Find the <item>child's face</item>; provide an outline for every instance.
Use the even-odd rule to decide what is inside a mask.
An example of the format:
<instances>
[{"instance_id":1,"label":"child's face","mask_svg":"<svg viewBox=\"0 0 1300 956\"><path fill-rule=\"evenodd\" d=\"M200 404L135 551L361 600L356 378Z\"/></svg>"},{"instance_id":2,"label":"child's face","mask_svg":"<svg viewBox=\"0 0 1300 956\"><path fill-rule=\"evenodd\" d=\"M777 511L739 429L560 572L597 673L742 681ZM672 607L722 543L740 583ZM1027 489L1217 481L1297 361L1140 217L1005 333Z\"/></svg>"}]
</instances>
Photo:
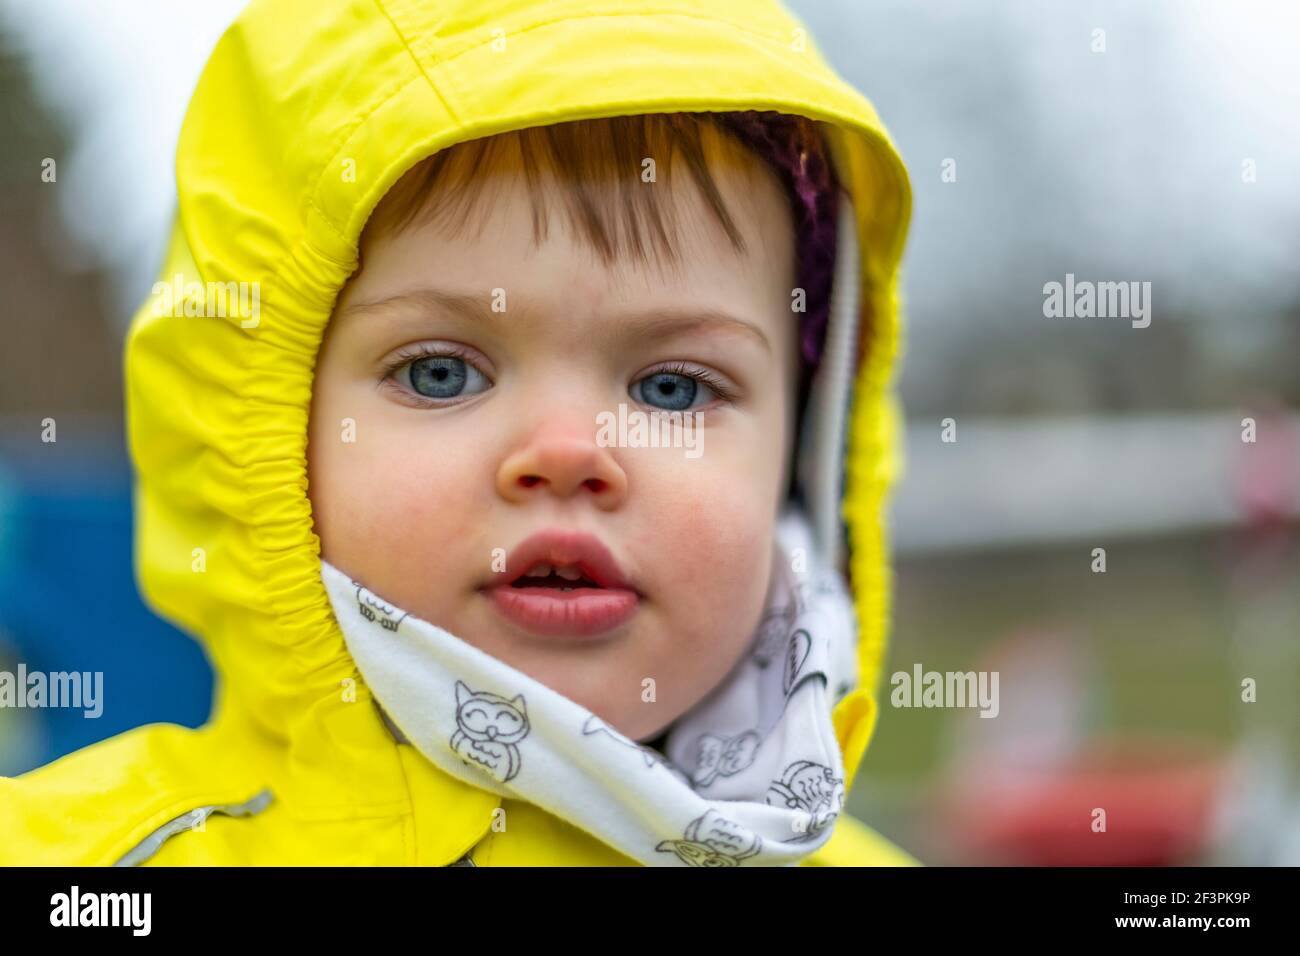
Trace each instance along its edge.
<instances>
[{"instance_id":1,"label":"child's face","mask_svg":"<svg viewBox=\"0 0 1300 956\"><path fill-rule=\"evenodd\" d=\"M397 605L445 629L584 706L633 739L650 739L709 693L745 652L762 610L772 569L774 524L788 478L797 369L797 316L791 312L794 260L791 217L778 181L756 160L712 158L714 177L747 247L737 254L692 187L678 190L680 273L662 273L627 256L610 268L551 210L549 239L534 246L528 188L514 168L485 169L485 229L453 238L435 223L362 239L362 266L342 292L318 357L309 440L310 494L323 557ZM626 620L597 635L541 634L503 613L490 592L529 568L499 568L522 540L543 529L584 530L602 541L635 591ZM632 413L682 409L703 414L698 457L682 447L606 447L598 440L600 412L618 414L620 402ZM751 330L690 318L724 313L752 326ZM710 375L731 394L699 382L688 397L694 372ZM480 307L472 316L448 306L452 295ZM452 359L425 358L452 349Z\"/></svg>"}]
</instances>

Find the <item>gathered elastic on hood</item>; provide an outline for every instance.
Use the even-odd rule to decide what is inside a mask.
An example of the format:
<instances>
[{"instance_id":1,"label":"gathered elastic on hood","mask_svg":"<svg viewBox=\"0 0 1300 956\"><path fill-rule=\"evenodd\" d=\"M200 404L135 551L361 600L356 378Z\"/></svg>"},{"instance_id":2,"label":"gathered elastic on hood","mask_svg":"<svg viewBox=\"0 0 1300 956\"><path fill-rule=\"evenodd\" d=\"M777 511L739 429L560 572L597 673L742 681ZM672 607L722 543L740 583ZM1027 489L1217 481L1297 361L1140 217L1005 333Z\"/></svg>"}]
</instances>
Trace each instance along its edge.
<instances>
[{"instance_id":1,"label":"gathered elastic on hood","mask_svg":"<svg viewBox=\"0 0 1300 956\"><path fill-rule=\"evenodd\" d=\"M321 580L320 550L307 495L306 450L314 361L336 297L358 263L358 236L379 199L417 161L458 142L531 126L589 118L654 112L764 110L799 114L820 122L840 182L852 199L858 287L856 336L849 344L852 395L846 418L843 498L826 506L848 524L848 574L859 626L858 689L839 702L834 717L849 785L876 724L876 693L886 645L889 581L882 507L897 462L889 384L898 346L897 270L911 208L907 172L870 104L826 65L807 30L778 4L764 0L723 0L703 6L684 0L558 0L544 4L505 0L254 0L217 44L189 106L176 153L179 213L159 281L183 292L169 311L151 295L133 319L124 356L130 450L136 470L136 575L151 607L206 644L218 679L213 724L232 721L289 746L309 722L331 724L338 762L380 738L348 727L336 704L341 684L357 676ZM213 284L256 283L258 308L222 318L183 314ZM314 797L322 809L357 799L320 790Z\"/></svg>"}]
</instances>

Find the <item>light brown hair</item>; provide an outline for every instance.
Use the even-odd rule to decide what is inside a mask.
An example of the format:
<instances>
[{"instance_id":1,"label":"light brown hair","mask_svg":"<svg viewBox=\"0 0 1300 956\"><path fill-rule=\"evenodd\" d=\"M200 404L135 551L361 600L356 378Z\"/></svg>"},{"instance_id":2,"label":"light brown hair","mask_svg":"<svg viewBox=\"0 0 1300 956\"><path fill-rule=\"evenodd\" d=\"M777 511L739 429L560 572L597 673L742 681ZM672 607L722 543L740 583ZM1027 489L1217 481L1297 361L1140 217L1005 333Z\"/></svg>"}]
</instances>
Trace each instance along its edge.
<instances>
[{"instance_id":1,"label":"light brown hair","mask_svg":"<svg viewBox=\"0 0 1300 956\"><path fill-rule=\"evenodd\" d=\"M418 222L444 222L455 236L468 220L484 189L484 178L475 174L501 161L510 150L525 174L533 206L533 234L535 243L546 239L550 207L556 193L575 235L608 265L627 255L642 263L671 263L677 261L675 206L661 189L646 188L641 177L644 159L655 158L656 178L672 189L672 171L679 156L708 209L737 253L745 252L745 243L710 172L710 157L749 155L745 168L763 170L763 165L707 113L658 113L580 120L522 129L455 144L424 159L408 170L379 203L365 229L382 233L399 232Z\"/></svg>"}]
</instances>

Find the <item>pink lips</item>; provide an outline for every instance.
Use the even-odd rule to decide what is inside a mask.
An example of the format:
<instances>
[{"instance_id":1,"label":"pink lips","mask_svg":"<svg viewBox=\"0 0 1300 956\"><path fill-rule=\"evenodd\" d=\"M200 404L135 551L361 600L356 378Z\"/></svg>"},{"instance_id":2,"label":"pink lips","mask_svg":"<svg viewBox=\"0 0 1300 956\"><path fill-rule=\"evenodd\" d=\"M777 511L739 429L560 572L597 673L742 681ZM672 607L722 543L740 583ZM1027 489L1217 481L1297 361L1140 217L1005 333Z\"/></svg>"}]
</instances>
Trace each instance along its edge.
<instances>
[{"instance_id":1,"label":"pink lips","mask_svg":"<svg viewBox=\"0 0 1300 956\"><path fill-rule=\"evenodd\" d=\"M485 596L505 618L527 631L550 637L593 637L605 634L630 620L639 606L640 595L630 583L608 549L594 536L585 532L554 529L536 533L523 541L507 557L507 569L499 582L485 589ZM515 582L540 563L579 571L582 577L596 586L572 586L567 590L544 586L513 586Z\"/></svg>"}]
</instances>

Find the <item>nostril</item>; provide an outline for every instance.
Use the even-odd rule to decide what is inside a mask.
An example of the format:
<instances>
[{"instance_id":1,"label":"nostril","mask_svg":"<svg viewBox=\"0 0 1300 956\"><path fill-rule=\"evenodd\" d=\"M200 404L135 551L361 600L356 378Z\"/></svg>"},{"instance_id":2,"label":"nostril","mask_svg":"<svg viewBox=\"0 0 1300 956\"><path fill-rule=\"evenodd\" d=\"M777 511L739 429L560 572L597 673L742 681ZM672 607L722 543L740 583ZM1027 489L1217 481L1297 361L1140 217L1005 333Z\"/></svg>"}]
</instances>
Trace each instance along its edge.
<instances>
[{"instance_id":1,"label":"nostril","mask_svg":"<svg viewBox=\"0 0 1300 956\"><path fill-rule=\"evenodd\" d=\"M601 493L609 486L609 482L602 479L590 478L583 481L583 486L595 493ZM519 485L526 488L530 488L534 487L546 479L538 475L520 475L517 480Z\"/></svg>"}]
</instances>

